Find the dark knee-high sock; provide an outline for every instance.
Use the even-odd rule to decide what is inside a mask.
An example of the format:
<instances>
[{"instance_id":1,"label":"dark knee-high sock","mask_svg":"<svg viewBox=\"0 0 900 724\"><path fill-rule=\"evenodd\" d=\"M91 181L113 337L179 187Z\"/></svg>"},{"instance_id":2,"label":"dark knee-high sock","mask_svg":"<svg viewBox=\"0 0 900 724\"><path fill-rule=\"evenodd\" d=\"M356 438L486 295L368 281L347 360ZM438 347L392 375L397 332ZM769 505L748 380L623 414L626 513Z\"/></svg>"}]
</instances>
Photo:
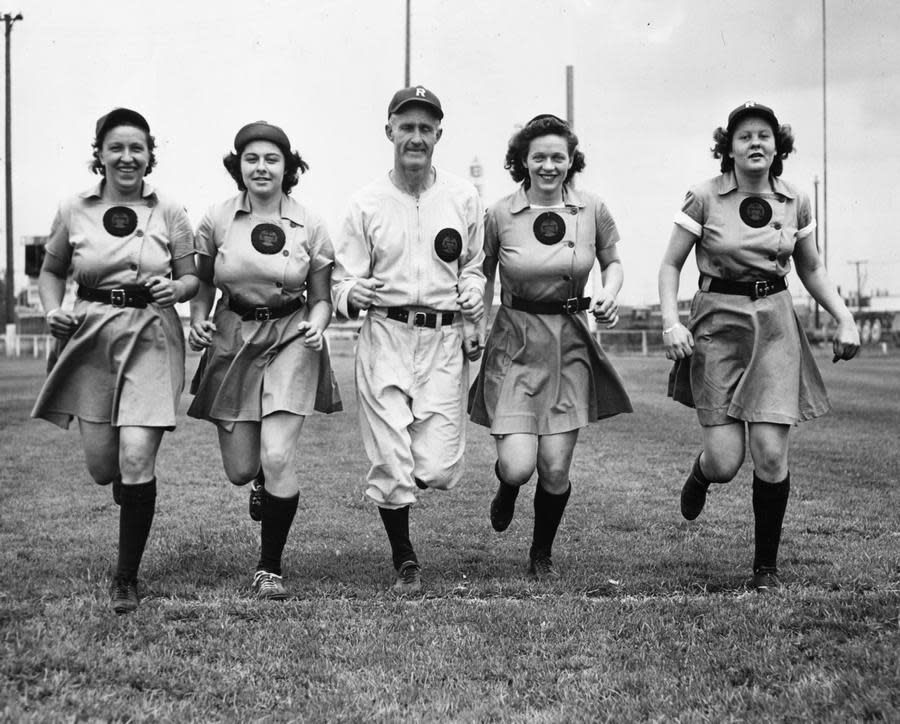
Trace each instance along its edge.
<instances>
[{"instance_id":1,"label":"dark knee-high sock","mask_svg":"<svg viewBox=\"0 0 900 724\"><path fill-rule=\"evenodd\" d=\"M119 546L117 568L117 577L128 580L136 579L154 516L157 491L156 477L147 482L135 485L121 485L119 493L120 501Z\"/></svg>"},{"instance_id":2,"label":"dark knee-high sock","mask_svg":"<svg viewBox=\"0 0 900 724\"><path fill-rule=\"evenodd\" d=\"M499 465L499 459L495 463L495 475L500 484L498 487L498 494L500 498L504 503L509 502L514 502L517 498L520 488L517 486L513 486L505 482L501 475Z\"/></svg>"},{"instance_id":3,"label":"dark knee-high sock","mask_svg":"<svg viewBox=\"0 0 900 724\"><path fill-rule=\"evenodd\" d=\"M276 497L263 488L263 502L260 535L260 557L257 566L257 570L264 570L281 576L281 560L286 541L298 507L299 493L289 498Z\"/></svg>"},{"instance_id":4,"label":"dark knee-high sock","mask_svg":"<svg viewBox=\"0 0 900 724\"><path fill-rule=\"evenodd\" d=\"M538 555L550 556L554 540L571 492L571 483L564 493L556 495L546 491L538 480L534 501L534 529L530 557L534 558Z\"/></svg>"},{"instance_id":5,"label":"dark knee-high sock","mask_svg":"<svg viewBox=\"0 0 900 724\"><path fill-rule=\"evenodd\" d=\"M790 473L782 482L770 483L759 478L754 471L752 497L755 522L755 551L753 567L755 571L761 568L776 568L782 525L790 490Z\"/></svg>"},{"instance_id":6,"label":"dark knee-high sock","mask_svg":"<svg viewBox=\"0 0 900 724\"><path fill-rule=\"evenodd\" d=\"M409 537L409 505L398 509L379 508L380 515L391 546L393 565L397 571L405 561L418 561Z\"/></svg>"}]
</instances>

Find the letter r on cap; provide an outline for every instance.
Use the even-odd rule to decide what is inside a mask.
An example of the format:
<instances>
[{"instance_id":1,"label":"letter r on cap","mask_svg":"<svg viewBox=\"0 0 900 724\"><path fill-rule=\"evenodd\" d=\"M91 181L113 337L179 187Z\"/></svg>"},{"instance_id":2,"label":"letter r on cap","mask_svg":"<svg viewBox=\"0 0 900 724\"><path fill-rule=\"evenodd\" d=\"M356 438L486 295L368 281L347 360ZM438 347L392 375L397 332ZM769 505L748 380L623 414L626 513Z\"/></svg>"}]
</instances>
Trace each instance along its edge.
<instances>
[{"instance_id":1,"label":"letter r on cap","mask_svg":"<svg viewBox=\"0 0 900 724\"><path fill-rule=\"evenodd\" d=\"M417 87L416 90L416 96L419 97L425 97L426 95L426 91L427 90L422 87Z\"/></svg>"}]
</instances>

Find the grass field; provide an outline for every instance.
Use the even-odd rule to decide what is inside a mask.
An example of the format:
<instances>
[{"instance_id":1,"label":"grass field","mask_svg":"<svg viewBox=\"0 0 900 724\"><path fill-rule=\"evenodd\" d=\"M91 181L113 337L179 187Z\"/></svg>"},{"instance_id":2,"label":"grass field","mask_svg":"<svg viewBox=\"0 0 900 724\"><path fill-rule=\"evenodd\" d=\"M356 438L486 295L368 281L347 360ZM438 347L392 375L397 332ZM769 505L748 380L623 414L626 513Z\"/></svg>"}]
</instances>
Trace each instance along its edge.
<instances>
[{"instance_id":1,"label":"grass field","mask_svg":"<svg viewBox=\"0 0 900 724\"><path fill-rule=\"evenodd\" d=\"M661 358L616 357L636 410L583 430L572 471L573 495L553 553L562 580L540 585L524 578L531 523L531 483L506 534L492 532L486 510L493 491L493 444L483 428L470 427L467 481L451 493L425 492L412 513L412 534L424 566L425 595L399 601L386 592L394 573L376 509L364 500L362 480L367 465L357 429L349 346L336 346L336 367L348 412L308 419L298 455L304 491L284 560L288 602L257 603L247 594L258 546L258 527L246 516L246 493L224 480L212 426L184 417L160 449L158 509L142 571L145 597L137 613L118 618L109 611L107 587L115 557L117 514L109 491L88 481L77 435L27 418L43 376L39 362L0 359L0 657L0 721L635 721L900 721L900 357L867 355L849 364L832 365L823 352L819 362L835 408L831 415L795 429L792 448L792 487L780 558L784 588L766 596L744 592L753 552L749 462L731 485L714 488L704 515L691 524L678 515L678 493L700 439L693 412L664 399L667 363Z\"/></svg>"}]
</instances>

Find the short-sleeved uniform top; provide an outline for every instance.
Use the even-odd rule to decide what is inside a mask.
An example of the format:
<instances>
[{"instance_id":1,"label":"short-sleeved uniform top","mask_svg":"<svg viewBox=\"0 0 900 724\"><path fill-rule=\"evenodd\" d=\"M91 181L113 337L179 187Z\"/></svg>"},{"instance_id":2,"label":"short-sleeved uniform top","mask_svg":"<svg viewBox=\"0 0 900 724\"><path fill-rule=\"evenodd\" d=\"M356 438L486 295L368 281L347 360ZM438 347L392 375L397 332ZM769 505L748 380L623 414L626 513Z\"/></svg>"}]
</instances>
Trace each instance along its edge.
<instances>
[{"instance_id":1,"label":"short-sleeved uniform top","mask_svg":"<svg viewBox=\"0 0 900 724\"><path fill-rule=\"evenodd\" d=\"M695 295L688 325L696 341L693 356L675 365L670 383L670 395L682 403L696 407L701 425L720 425L738 420L789 424L823 415L830 405L805 336L794 311L792 297L787 291L754 300L749 297L700 291ZM815 228L808 197L780 178L771 178L772 192L764 194L752 194L740 191L733 171L709 180L689 190L675 223L696 236L696 262L702 274L727 280L744 281L771 280L787 276L796 242L811 234Z\"/></svg>"},{"instance_id":2,"label":"short-sleeved uniform top","mask_svg":"<svg viewBox=\"0 0 900 724\"><path fill-rule=\"evenodd\" d=\"M229 299L245 306L264 306L277 309L306 295L308 275L334 264L334 250L325 225L317 215L286 194L282 194L280 218L259 217L253 213L247 191L210 208L199 225L195 239L196 253L213 258L214 285L224 293L213 316L217 329L191 386L195 398L187 413L230 428L235 421L258 421L270 413L284 411L305 416L314 410L329 412L341 409L340 398L332 372L327 345L320 352L306 348L296 326L309 317L309 307L305 304L293 314L268 321L244 321L227 307Z\"/></svg>"},{"instance_id":3,"label":"short-sleeved uniform top","mask_svg":"<svg viewBox=\"0 0 900 724\"><path fill-rule=\"evenodd\" d=\"M488 210L485 229L485 256L497 258L501 285L501 303L488 338L481 370L470 396L470 414L474 422L491 427L492 434L526 433L542 435L575 430L595 420L633 409L619 377L590 332L586 313L542 315L515 310L509 306L512 295L532 301L558 302L582 295L591 270L601 251L619 242L619 232L605 204L594 194L565 188L562 207L554 209L531 208L523 186ZM550 227L540 227L550 213Z\"/></svg>"},{"instance_id":4,"label":"short-sleeved uniform top","mask_svg":"<svg viewBox=\"0 0 900 724\"><path fill-rule=\"evenodd\" d=\"M118 426L128 425L171 428L175 426L175 411L184 382L184 344L182 327L174 309L151 304L144 308L119 307L76 299L73 312L83 318L77 330L65 344L31 413L66 428L73 417ZM152 276L172 276L172 262L193 254L193 233L184 208L159 194L145 181L140 201L114 204L102 199L103 183L60 204L45 250L56 268L69 268L76 283L89 288L108 290L127 285L144 285ZM132 214L133 227L121 220Z\"/></svg>"}]
</instances>

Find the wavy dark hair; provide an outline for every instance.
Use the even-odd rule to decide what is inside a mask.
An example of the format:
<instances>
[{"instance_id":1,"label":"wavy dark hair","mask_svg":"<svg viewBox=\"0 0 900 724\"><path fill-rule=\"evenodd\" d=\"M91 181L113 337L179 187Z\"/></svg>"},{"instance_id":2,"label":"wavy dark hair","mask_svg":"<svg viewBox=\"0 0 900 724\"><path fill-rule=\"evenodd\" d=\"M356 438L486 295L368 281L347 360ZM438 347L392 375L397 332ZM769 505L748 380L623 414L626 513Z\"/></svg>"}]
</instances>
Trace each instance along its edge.
<instances>
[{"instance_id":1,"label":"wavy dark hair","mask_svg":"<svg viewBox=\"0 0 900 724\"><path fill-rule=\"evenodd\" d=\"M794 138L790 124L782 124L778 128L772 127L774 132L776 152L769 172L772 177L779 177L783 171L783 162L794 149ZM722 173L731 172L734 168L734 159L728 155L731 150L733 132L719 126L713 133L714 146L711 150L714 158L721 159L720 168Z\"/></svg>"},{"instance_id":2,"label":"wavy dark hair","mask_svg":"<svg viewBox=\"0 0 900 724\"><path fill-rule=\"evenodd\" d=\"M104 139L108 132L114 128L123 126L136 127L126 123L123 123L106 130L101 136L96 137L92 144L92 158L89 164L89 167L93 174L98 174L105 177L105 168L100 158L100 153ZM137 128L145 133L149 157L144 176L150 175L157 162L155 151L156 144L154 136L143 129Z\"/></svg>"},{"instance_id":3,"label":"wavy dark hair","mask_svg":"<svg viewBox=\"0 0 900 724\"><path fill-rule=\"evenodd\" d=\"M585 167L585 158L583 153L577 149L578 139L567 123L558 117L548 114L543 114L532 119L510 139L504 166L509 172L514 181L523 183L526 189L530 187L530 178L526 162L531 141L539 137L550 135L557 135L566 139L569 154L573 161L563 184L568 185L576 173L581 172Z\"/></svg>"},{"instance_id":4,"label":"wavy dark hair","mask_svg":"<svg viewBox=\"0 0 900 724\"><path fill-rule=\"evenodd\" d=\"M285 158L285 169L282 181L282 190L286 195L290 195L292 188L298 184L300 175L304 173L309 169L309 165L304 161L297 151L288 151L278 145ZM243 150L238 153L230 152L223 157L223 165L236 183L239 190L246 191L248 187L244 184L241 172L240 155Z\"/></svg>"}]
</instances>

